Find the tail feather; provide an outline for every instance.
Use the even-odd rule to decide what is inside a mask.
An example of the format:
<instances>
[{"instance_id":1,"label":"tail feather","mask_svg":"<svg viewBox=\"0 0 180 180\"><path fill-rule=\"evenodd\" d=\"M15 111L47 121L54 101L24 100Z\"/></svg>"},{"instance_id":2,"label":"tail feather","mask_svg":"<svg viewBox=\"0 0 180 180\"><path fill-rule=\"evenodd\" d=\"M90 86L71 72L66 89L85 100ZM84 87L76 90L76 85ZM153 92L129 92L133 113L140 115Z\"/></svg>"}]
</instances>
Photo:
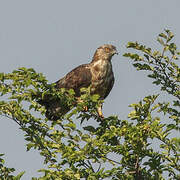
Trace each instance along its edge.
<instances>
[{"instance_id":1,"label":"tail feather","mask_svg":"<svg viewBox=\"0 0 180 180\"><path fill-rule=\"evenodd\" d=\"M50 120L55 120L53 121L57 120L68 112L70 109L69 107L65 107L61 106L59 102L57 101L53 101L49 102L44 105L46 109L46 117Z\"/></svg>"},{"instance_id":2,"label":"tail feather","mask_svg":"<svg viewBox=\"0 0 180 180\"><path fill-rule=\"evenodd\" d=\"M33 95L33 99L37 100L35 101L37 102L41 105L45 107L46 111L46 117L50 120L54 120L54 121L59 119L59 118L67 113L70 109L71 108L66 105L63 105L60 101L60 99L56 99L52 96L50 95L44 96L42 99L42 93L37 93L39 94Z\"/></svg>"}]
</instances>

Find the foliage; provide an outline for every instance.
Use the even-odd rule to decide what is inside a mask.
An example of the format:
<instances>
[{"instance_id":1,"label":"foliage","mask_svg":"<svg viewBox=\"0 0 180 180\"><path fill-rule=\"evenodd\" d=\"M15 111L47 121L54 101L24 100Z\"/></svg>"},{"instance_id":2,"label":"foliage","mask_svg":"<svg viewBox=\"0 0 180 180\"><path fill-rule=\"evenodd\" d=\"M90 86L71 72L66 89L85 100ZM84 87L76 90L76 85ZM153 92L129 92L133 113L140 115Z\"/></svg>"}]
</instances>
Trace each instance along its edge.
<instances>
[{"instance_id":1,"label":"foliage","mask_svg":"<svg viewBox=\"0 0 180 180\"><path fill-rule=\"evenodd\" d=\"M128 53L124 54L124 56L129 57L134 61L133 66L138 70L147 70L151 72L148 76L149 77L153 79L154 79L153 83L161 86L161 90L165 91L174 96L180 99L180 88L179 84L180 78L180 69L177 63L176 62L178 59L178 55L180 55L180 54L177 50L176 44L171 42L171 41L174 36L169 30L165 30L165 33L160 33L157 39L157 40L163 47L163 48L162 52L156 50L154 51L150 48L140 44L136 42L129 42L127 46L127 48L132 48L141 52L142 52L143 56L141 56L137 54L132 53Z\"/></svg>"},{"instance_id":2,"label":"foliage","mask_svg":"<svg viewBox=\"0 0 180 180\"><path fill-rule=\"evenodd\" d=\"M3 154L0 154L0 179L3 180L20 180L20 179L25 172L22 172L20 173L16 176L12 175L12 173L16 170L13 168L9 168L4 166L5 160L2 158Z\"/></svg>"},{"instance_id":3,"label":"foliage","mask_svg":"<svg viewBox=\"0 0 180 180\"><path fill-rule=\"evenodd\" d=\"M98 95L90 95L89 89L82 89L81 102L80 100L75 108L74 105L75 99L73 90L67 90L63 89L58 91L55 89L53 84L49 85L46 79L41 73L37 73L32 69L21 68L8 74L0 73L0 89L1 95L5 100L0 100L0 114L16 122L19 126L21 130L25 132L25 139L27 142L27 152L33 148L37 149L44 158L44 164L48 165L48 169L40 169L39 171L45 174L39 178L31 178L34 180L50 180L59 179L68 180L88 179L88 180L109 178L114 179L146 179L150 180L159 179L165 179L165 176L171 179L179 179L180 164L179 159L180 153L180 138L174 136L179 130L179 121L180 114L179 109L180 89L179 85L180 77L180 69L177 63L179 53L175 44L171 42L173 35L168 29L159 35L158 40L163 48L162 52L158 51L153 51L149 48L136 42L129 42L126 48L132 48L140 53L127 53L123 55L133 60L133 65L139 70L144 70L149 72L148 77L152 78L154 84L161 87L160 93L167 92L172 98L172 102L158 102L158 95L149 95L139 102L129 105L133 109L128 116L128 120L121 120L114 116L107 117L103 119L97 116L96 109L102 101L100 101ZM54 122L50 121L44 117L46 109L37 102L45 96L56 98L62 106L69 106L71 111ZM6 169L7 175L15 170L13 169ZM0 177L2 176L2 169L4 166L1 162ZM88 111L84 111L84 107L88 107ZM95 125L91 125L92 120Z\"/></svg>"}]
</instances>

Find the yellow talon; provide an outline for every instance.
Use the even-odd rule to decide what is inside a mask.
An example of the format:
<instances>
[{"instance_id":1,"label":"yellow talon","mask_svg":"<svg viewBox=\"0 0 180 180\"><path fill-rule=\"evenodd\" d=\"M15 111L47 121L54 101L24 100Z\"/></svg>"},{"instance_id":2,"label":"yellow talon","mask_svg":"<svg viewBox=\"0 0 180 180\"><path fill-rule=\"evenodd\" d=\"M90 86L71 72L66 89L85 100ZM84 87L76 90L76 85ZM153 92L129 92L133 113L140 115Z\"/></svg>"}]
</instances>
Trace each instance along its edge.
<instances>
[{"instance_id":1,"label":"yellow talon","mask_svg":"<svg viewBox=\"0 0 180 180\"><path fill-rule=\"evenodd\" d=\"M88 112L86 111L88 111L88 107L86 106L83 107L84 111Z\"/></svg>"},{"instance_id":2,"label":"yellow talon","mask_svg":"<svg viewBox=\"0 0 180 180\"><path fill-rule=\"evenodd\" d=\"M102 111L102 106L103 105L99 106L97 110L98 114L98 115L100 118L104 118Z\"/></svg>"}]
</instances>

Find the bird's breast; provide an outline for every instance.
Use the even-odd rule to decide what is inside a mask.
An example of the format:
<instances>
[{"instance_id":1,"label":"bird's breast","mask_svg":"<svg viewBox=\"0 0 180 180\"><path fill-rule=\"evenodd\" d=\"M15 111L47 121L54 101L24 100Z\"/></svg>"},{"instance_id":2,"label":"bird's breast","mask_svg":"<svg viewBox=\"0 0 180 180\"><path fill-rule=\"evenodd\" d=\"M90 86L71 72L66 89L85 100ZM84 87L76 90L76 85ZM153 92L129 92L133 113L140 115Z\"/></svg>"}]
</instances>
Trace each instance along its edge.
<instances>
[{"instance_id":1,"label":"bird's breast","mask_svg":"<svg viewBox=\"0 0 180 180\"><path fill-rule=\"evenodd\" d=\"M114 76L112 68L112 65L110 61L103 61L98 60L100 61L95 62L92 67L91 70L92 75L91 92L93 94L99 94L101 99L104 99L105 95L107 91L107 87L108 89L110 85L111 87L112 82L114 82Z\"/></svg>"}]
</instances>

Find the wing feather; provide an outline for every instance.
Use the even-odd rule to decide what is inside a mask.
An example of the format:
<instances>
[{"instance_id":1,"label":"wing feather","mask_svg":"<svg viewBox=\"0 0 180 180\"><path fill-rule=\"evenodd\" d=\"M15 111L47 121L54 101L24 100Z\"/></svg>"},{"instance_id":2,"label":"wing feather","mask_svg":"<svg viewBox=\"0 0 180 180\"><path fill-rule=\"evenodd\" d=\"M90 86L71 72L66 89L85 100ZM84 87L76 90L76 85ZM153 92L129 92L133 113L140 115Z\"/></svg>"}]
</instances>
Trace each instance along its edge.
<instances>
[{"instance_id":1,"label":"wing feather","mask_svg":"<svg viewBox=\"0 0 180 180\"><path fill-rule=\"evenodd\" d=\"M77 67L70 72L64 77L56 82L56 87L59 88L74 89L75 92L78 97L80 94L80 89L83 87L88 87L91 83L92 75L89 66L89 64L84 64Z\"/></svg>"},{"instance_id":2,"label":"wing feather","mask_svg":"<svg viewBox=\"0 0 180 180\"><path fill-rule=\"evenodd\" d=\"M108 87L107 88L105 94L104 99L108 96L112 89L113 88L115 79L114 80L114 75L113 75Z\"/></svg>"}]
</instances>

